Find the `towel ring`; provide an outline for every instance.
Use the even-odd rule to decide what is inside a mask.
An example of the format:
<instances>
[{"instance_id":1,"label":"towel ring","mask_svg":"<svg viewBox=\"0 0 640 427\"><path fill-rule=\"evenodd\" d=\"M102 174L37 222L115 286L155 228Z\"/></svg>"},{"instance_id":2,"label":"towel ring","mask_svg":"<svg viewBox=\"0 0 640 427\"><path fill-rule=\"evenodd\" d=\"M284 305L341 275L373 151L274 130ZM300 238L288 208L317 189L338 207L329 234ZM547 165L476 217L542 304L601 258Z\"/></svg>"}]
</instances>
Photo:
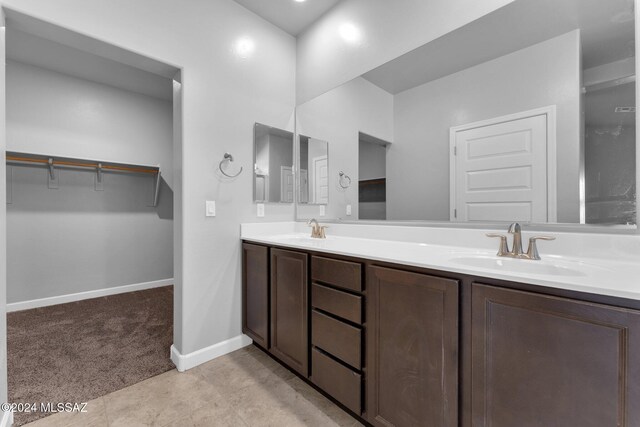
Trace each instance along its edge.
<instances>
[{"instance_id":1,"label":"towel ring","mask_svg":"<svg viewBox=\"0 0 640 427\"><path fill-rule=\"evenodd\" d=\"M231 175L225 172L222 167L223 163L227 162L229 163L233 162L233 156L229 153L225 153L223 157L223 159L219 164L219 169L221 173L227 177L231 178L235 178L241 174L243 170L243 167L241 166L239 171L234 175Z\"/></svg>"},{"instance_id":2,"label":"towel ring","mask_svg":"<svg viewBox=\"0 0 640 427\"><path fill-rule=\"evenodd\" d=\"M352 182L351 178L342 171L340 171L339 174L339 184L341 188L346 189L350 187ZM345 179L349 181L348 182L345 186L343 183L343 182Z\"/></svg>"}]
</instances>

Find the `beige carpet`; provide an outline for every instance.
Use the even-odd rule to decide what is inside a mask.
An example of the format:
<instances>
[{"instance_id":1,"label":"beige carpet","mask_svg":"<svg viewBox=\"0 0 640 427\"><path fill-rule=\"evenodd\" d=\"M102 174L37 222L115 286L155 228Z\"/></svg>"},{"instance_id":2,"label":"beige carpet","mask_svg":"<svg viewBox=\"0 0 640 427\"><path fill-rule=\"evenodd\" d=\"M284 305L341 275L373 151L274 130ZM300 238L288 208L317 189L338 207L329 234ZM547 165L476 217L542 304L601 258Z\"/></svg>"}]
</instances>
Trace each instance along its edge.
<instances>
[{"instance_id":1,"label":"beige carpet","mask_svg":"<svg viewBox=\"0 0 640 427\"><path fill-rule=\"evenodd\" d=\"M9 403L47 403L86 402L175 368L169 358L170 346L173 340L173 287L165 287L110 296L11 313L7 314L8 380ZM18 426L48 415L44 413L16 414L14 424Z\"/></svg>"}]
</instances>

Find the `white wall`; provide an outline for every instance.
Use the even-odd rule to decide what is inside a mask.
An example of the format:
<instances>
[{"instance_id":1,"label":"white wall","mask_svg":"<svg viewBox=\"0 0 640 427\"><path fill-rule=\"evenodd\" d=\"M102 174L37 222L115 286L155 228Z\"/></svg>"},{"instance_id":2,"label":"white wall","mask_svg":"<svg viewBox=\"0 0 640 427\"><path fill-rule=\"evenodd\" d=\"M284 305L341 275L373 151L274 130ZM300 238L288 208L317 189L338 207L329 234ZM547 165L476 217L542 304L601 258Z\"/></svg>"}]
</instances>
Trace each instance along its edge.
<instances>
[{"instance_id":1,"label":"white wall","mask_svg":"<svg viewBox=\"0 0 640 427\"><path fill-rule=\"evenodd\" d=\"M172 155L172 102L77 78L42 68L13 61L7 61L7 151L29 152L117 162L160 166L163 177L171 187L173 180ZM171 81L166 80L166 85L171 87Z\"/></svg>"},{"instance_id":2,"label":"white wall","mask_svg":"<svg viewBox=\"0 0 640 427\"><path fill-rule=\"evenodd\" d=\"M8 177L11 201L7 208L7 257L8 261L7 300L12 303L173 278L172 161L172 103L167 101L76 78L30 65L7 61L7 133L9 150L129 163L160 164L166 181L162 186L158 208L151 207L154 176L106 173L102 176L104 191L95 191L95 172L58 169L58 189L47 189L47 170L40 167L10 166ZM164 83L171 88L171 80Z\"/></svg>"},{"instance_id":3,"label":"white wall","mask_svg":"<svg viewBox=\"0 0 640 427\"><path fill-rule=\"evenodd\" d=\"M322 140L328 141L329 165L329 202L326 209L326 217L331 218L346 217L346 204L352 204L352 218L358 218L358 151L359 131L392 142L393 130L393 96L362 78L357 78L298 107L297 111L298 133ZM298 205L298 216L302 218L318 217L320 209L316 206ZM352 185L346 191L338 186L338 171L343 171L352 178Z\"/></svg>"},{"instance_id":4,"label":"white wall","mask_svg":"<svg viewBox=\"0 0 640 427\"><path fill-rule=\"evenodd\" d=\"M8 402L7 383L7 355L6 348L7 344L6 305L6 280L7 276L6 241L6 161L5 157L6 143L6 131L0 131L0 402ZM5 17L4 12L0 9L0 58L6 57L6 38ZM5 61L0 61L0 101L4 100L6 91L5 86L6 66ZM6 102L0 102L0 129L6 129Z\"/></svg>"},{"instance_id":5,"label":"white wall","mask_svg":"<svg viewBox=\"0 0 640 427\"><path fill-rule=\"evenodd\" d=\"M354 78L393 59L512 2L514 0L487 0L479 1L457 0L345 0L339 3L312 26L299 36L297 47L297 101L301 104ZM360 39L352 44L344 41L340 35L340 27L346 24L354 26L361 35Z\"/></svg>"},{"instance_id":6,"label":"white wall","mask_svg":"<svg viewBox=\"0 0 640 427\"><path fill-rule=\"evenodd\" d=\"M366 180L382 178L386 178L386 154L387 148L386 146L360 140L358 157L359 161L359 180Z\"/></svg>"},{"instance_id":7,"label":"white wall","mask_svg":"<svg viewBox=\"0 0 640 427\"><path fill-rule=\"evenodd\" d=\"M579 175L581 60L578 30L400 93L395 96L394 123L394 143L388 151L387 168L388 219L397 220L412 219L449 220L449 128L455 126L550 105L557 105L558 212L558 222L579 222Z\"/></svg>"},{"instance_id":8,"label":"white wall","mask_svg":"<svg viewBox=\"0 0 640 427\"><path fill-rule=\"evenodd\" d=\"M230 0L209 1L205 0L139 0L133 3L125 0L61 0L54 3L46 0L2 0L3 5L122 47L182 67L182 108L184 113L182 163L176 167L183 169L182 192L183 216L180 226L183 230L182 277L178 277L181 305L176 307L176 316L182 316L182 324L176 327L174 341L178 350L184 355L241 334L241 287L239 223L257 221L252 197L253 123L258 122L292 131L295 90L295 39ZM216 171L225 151L232 153L237 163L245 167L245 172L235 180L222 179ZM293 205L268 205L264 221L292 219ZM244 58L236 54L234 48L241 37L252 38L256 49ZM217 200L216 218L204 218L204 200Z\"/></svg>"}]
</instances>

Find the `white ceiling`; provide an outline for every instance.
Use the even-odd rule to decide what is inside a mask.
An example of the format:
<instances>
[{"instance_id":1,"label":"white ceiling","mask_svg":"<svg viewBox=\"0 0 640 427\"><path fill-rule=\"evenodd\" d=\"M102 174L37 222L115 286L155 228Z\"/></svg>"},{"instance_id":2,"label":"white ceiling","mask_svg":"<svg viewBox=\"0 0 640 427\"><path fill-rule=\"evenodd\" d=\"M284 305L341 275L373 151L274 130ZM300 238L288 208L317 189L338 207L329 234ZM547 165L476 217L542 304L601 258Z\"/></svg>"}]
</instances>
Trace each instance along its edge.
<instances>
[{"instance_id":1,"label":"white ceiling","mask_svg":"<svg viewBox=\"0 0 640 427\"><path fill-rule=\"evenodd\" d=\"M388 92L395 94L417 86L549 39L577 28L581 29L584 69L634 56L634 43L633 0L517 0L512 3L486 16L375 69L365 74L365 78Z\"/></svg>"},{"instance_id":2,"label":"white ceiling","mask_svg":"<svg viewBox=\"0 0 640 427\"><path fill-rule=\"evenodd\" d=\"M336 4L341 0L306 0L303 2L297 2L293 0L235 0L235 1L256 14L292 35L295 37L311 25Z\"/></svg>"}]
</instances>

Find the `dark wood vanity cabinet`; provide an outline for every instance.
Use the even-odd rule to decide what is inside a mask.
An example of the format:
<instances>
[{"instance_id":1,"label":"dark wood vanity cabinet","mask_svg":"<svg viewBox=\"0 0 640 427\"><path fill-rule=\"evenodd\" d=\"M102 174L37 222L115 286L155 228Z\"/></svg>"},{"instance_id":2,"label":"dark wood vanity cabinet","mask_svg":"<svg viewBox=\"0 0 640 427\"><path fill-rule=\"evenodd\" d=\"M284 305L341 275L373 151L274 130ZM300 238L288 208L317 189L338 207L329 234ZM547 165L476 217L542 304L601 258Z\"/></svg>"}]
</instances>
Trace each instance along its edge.
<instances>
[{"instance_id":1,"label":"dark wood vanity cabinet","mask_svg":"<svg viewBox=\"0 0 640 427\"><path fill-rule=\"evenodd\" d=\"M272 248L271 253L271 277L270 284L271 306L270 320L271 332L271 340L269 350L272 354L305 377L308 377L308 362L309 356L308 331L308 255L304 253Z\"/></svg>"},{"instance_id":2,"label":"dark wood vanity cabinet","mask_svg":"<svg viewBox=\"0 0 640 427\"><path fill-rule=\"evenodd\" d=\"M367 269L367 420L377 426L428 426L449 427L458 426L458 281L394 269L372 266Z\"/></svg>"},{"instance_id":3,"label":"dark wood vanity cabinet","mask_svg":"<svg viewBox=\"0 0 640 427\"><path fill-rule=\"evenodd\" d=\"M375 426L482 427L640 427L640 307L638 303L528 285L448 273L413 268L342 257L243 243L243 330L254 342L367 422Z\"/></svg>"},{"instance_id":4,"label":"dark wood vanity cabinet","mask_svg":"<svg viewBox=\"0 0 640 427\"><path fill-rule=\"evenodd\" d=\"M263 348L268 349L269 343L269 249L264 246L243 243L242 248L243 255L242 274L243 316L242 331Z\"/></svg>"},{"instance_id":5,"label":"dark wood vanity cabinet","mask_svg":"<svg viewBox=\"0 0 640 427\"><path fill-rule=\"evenodd\" d=\"M473 283L472 295L472 427L554 427L574 426L578 427L640 426L640 312L621 308Z\"/></svg>"}]
</instances>

